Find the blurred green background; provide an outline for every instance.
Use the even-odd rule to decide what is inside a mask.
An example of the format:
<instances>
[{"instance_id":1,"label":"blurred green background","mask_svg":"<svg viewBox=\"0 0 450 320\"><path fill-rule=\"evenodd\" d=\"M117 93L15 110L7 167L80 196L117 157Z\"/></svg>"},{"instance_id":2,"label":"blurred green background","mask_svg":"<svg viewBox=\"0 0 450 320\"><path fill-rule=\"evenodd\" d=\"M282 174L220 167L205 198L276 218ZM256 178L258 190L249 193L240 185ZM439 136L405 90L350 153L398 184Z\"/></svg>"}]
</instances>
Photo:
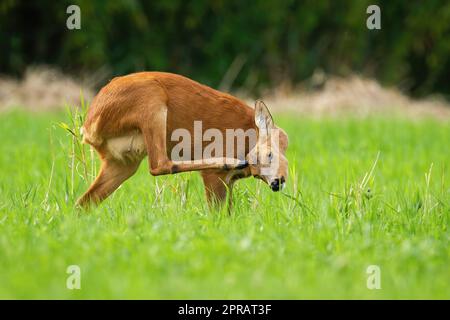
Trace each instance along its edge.
<instances>
[{"instance_id":1,"label":"blurred green background","mask_svg":"<svg viewBox=\"0 0 450 320\"><path fill-rule=\"evenodd\" d=\"M450 93L450 60L450 2L445 0L419 1L296 1L289 0L241 1L232 0L196 1L173 0L167 1L122 0L110 1L58 1L42 0L36 1L2 0L0 6L0 73L21 77L28 65L41 64L55 65L71 75L97 74L103 81L113 76L143 70L164 70L183 74L212 86L221 86L227 89L243 88L254 93L264 87L275 87L283 83L297 83L309 78L318 70L335 75L345 75L355 72L378 79L383 84L396 86L416 97L438 92L448 98ZM366 26L367 6L377 3L381 8L381 30L368 30ZM81 7L81 30L66 29L67 8L72 3ZM231 67L235 74L228 83L224 76Z\"/></svg>"}]
</instances>

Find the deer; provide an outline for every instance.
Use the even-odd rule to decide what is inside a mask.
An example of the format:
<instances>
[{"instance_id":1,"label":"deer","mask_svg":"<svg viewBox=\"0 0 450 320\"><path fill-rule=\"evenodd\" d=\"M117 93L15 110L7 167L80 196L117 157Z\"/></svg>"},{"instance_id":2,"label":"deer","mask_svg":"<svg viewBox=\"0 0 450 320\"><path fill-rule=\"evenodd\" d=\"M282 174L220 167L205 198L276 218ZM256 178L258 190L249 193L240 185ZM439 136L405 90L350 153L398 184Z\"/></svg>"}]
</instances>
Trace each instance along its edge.
<instances>
[{"instance_id":1,"label":"deer","mask_svg":"<svg viewBox=\"0 0 450 320\"><path fill-rule=\"evenodd\" d=\"M200 171L203 180L207 202L212 206L226 202L231 206L233 185L237 180L253 176L266 182L273 191L278 191L284 187L288 174L288 162L286 155L288 144L288 137L285 131L275 125L271 114L264 102L257 100L253 109L235 96L217 90L180 75L163 72L139 72L114 78L99 91L89 106L81 131L83 142L92 146L100 157L101 165L98 175L86 191L76 202L78 207L87 208L93 205L97 205L114 192L119 186L136 172L143 159L147 156L150 174L155 176L194 171ZM245 143L235 143L231 157L213 153L209 159L199 159L198 152L185 152L191 158L180 160L170 157L177 143L171 139L171 133L180 128L193 134L195 121L201 121L203 131L213 128L222 134L231 129L256 132L257 139L245 139ZM207 146L204 140L199 147L203 149Z\"/></svg>"}]
</instances>

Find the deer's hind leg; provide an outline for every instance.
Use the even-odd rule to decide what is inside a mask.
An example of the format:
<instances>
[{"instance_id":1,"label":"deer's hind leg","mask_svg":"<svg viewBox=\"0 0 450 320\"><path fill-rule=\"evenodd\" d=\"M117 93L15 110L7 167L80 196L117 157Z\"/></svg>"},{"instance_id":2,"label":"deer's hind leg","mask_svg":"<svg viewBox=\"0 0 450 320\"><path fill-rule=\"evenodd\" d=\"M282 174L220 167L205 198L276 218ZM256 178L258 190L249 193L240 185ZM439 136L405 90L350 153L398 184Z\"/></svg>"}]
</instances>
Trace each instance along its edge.
<instances>
[{"instance_id":1,"label":"deer's hind leg","mask_svg":"<svg viewBox=\"0 0 450 320\"><path fill-rule=\"evenodd\" d=\"M169 158L167 150L167 144L166 137L168 136L167 129L167 105L160 103L156 103L148 110L152 110L148 116L141 117L142 121L140 125L140 130L147 148L148 159L149 161L150 173L155 176L169 174L192 171L211 170L224 170L241 169L248 166L247 161L238 159L221 157L220 158L188 160L178 160Z\"/></svg>"},{"instance_id":2,"label":"deer's hind leg","mask_svg":"<svg viewBox=\"0 0 450 320\"><path fill-rule=\"evenodd\" d=\"M100 171L97 177L86 192L78 199L77 204L82 207L87 207L91 204L97 204L101 202L117 189L121 184L135 173L139 167L140 161L137 161L125 163L114 159L107 159L103 159Z\"/></svg>"}]
</instances>

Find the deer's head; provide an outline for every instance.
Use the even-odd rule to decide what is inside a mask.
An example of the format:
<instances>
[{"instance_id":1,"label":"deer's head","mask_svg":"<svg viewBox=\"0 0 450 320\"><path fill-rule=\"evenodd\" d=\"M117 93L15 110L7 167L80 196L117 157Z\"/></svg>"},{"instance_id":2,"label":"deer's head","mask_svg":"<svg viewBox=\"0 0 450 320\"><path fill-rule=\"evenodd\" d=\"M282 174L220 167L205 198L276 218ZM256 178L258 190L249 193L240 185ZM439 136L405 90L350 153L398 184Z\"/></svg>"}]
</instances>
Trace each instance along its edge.
<instances>
[{"instance_id":1,"label":"deer's head","mask_svg":"<svg viewBox=\"0 0 450 320\"><path fill-rule=\"evenodd\" d=\"M257 142L253 149L248 153L247 158L252 175L263 180L270 186L273 191L278 191L284 187L288 172L288 162L285 154L288 144L288 138L286 133L281 129L275 126L273 119L266 105L261 101L257 101L255 105L255 123L257 130Z\"/></svg>"}]
</instances>

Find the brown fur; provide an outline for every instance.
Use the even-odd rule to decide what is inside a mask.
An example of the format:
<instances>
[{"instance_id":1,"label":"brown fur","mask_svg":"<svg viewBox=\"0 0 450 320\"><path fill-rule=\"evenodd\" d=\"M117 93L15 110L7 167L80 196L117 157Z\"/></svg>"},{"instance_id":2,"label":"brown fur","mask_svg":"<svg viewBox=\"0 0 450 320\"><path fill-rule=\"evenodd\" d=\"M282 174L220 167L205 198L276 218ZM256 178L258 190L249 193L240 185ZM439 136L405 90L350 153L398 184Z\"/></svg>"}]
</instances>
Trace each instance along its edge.
<instances>
[{"instance_id":1,"label":"brown fur","mask_svg":"<svg viewBox=\"0 0 450 320\"><path fill-rule=\"evenodd\" d=\"M159 72L142 72L116 78L100 90L90 106L83 128L84 140L96 149L102 161L102 168L97 178L86 192L78 201L78 205L85 206L102 201L135 172L143 158L148 154L150 171L152 175L170 174L180 172L201 170L207 197L210 203L216 200L221 201L225 199L227 188L231 189L234 180L232 176L237 174L241 177L251 176L251 168L239 169L243 162L235 160L233 165L213 164L180 164L170 160L169 155L176 142L169 141L171 132L178 128L185 128L193 134L193 122L201 119L204 131L209 128L217 128L225 134L225 129L257 129L254 120L255 112L242 101L228 94L223 93L179 75ZM253 147L247 143L241 152L247 155Z\"/></svg>"}]
</instances>

